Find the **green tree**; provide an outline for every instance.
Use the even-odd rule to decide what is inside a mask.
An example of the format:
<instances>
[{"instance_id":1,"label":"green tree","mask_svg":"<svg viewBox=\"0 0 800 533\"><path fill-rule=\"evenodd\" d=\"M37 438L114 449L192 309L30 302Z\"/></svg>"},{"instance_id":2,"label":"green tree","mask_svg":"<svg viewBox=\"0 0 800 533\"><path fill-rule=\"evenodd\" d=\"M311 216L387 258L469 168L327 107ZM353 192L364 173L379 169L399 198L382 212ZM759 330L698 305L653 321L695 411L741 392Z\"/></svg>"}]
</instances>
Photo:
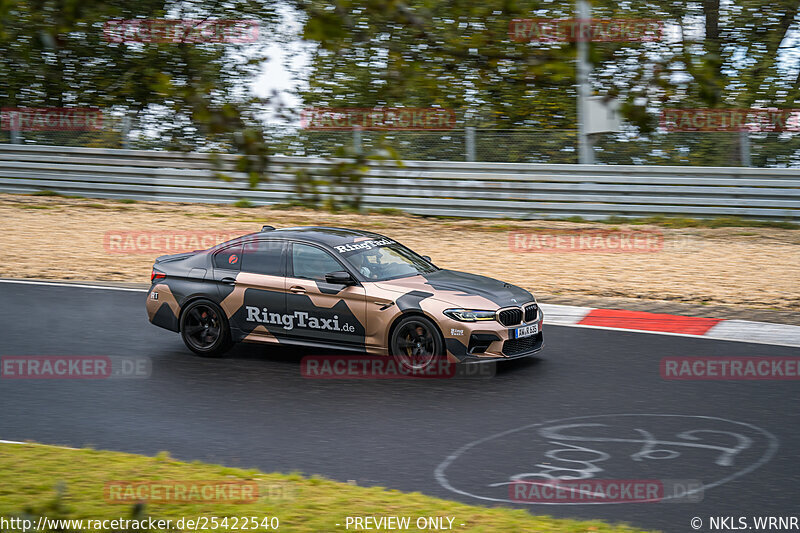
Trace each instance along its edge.
<instances>
[{"instance_id":1,"label":"green tree","mask_svg":"<svg viewBox=\"0 0 800 533\"><path fill-rule=\"evenodd\" d=\"M249 45L247 51L238 44L196 43L186 39L176 43L113 42L103 33L108 21L114 19L182 19L195 20L248 19L260 25L261 36L268 36L277 17L274 5L248 0L200 1L140 0L136 2L81 0L0 0L0 107L101 107L108 115L126 115L133 118L133 127L148 133L157 146L177 151L204 147L247 154L239 169L251 174L251 179L256 180L266 161L266 144L257 114L264 102L252 98L240 88L257 70L264 59L263 49Z\"/></svg>"},{"instance_id":2,"label":"green tree","mask_svg":"<svg viewBox=\"0 0 800 533\"><path fill-rule=\"evenodd\" d=\"M573 43L541 42L519 43L508 38L509 21L518 18L564 19L573 17L574 1L499 0L477 3L464 0L295 0L295 6L305 14L303 37L319 44L313 57L308 90L301 94L307 106L441 106L459 109L461 123L493 128L530 127L538 134L547 129L571 129L575 127L575 47ZM595 42L590 46L594 93L620 99L624 116L646 137L656 130L659 110L668 107L739 107L762 106L793 107L800 96L800 68L784 61L793 34L798 35L798 0L713 0L629 1L593 0L592 6L594 18L648 18L663 22L664 39L651 42ZM762 163L773 163L794 153L799 146L794 140L775 147ZM702 143L679 144L689 137L679 135L663 145L670 150L686 147L706 153ZM541 143L535 137L519 150L521 154Z\"/></svg>"}]
</instances>

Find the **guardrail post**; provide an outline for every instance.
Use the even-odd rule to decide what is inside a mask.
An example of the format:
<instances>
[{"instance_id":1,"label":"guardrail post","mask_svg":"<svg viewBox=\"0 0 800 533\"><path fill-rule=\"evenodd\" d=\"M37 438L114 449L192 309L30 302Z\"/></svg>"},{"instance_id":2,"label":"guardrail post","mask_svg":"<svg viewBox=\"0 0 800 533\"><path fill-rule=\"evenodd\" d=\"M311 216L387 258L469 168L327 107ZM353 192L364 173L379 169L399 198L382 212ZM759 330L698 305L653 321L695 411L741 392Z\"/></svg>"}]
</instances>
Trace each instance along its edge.
<instances>
[{"instance_id":1,"label":"guardrail post","mask_svg":"<svg viewBox=\"0 0 800 533\"><path fill-rule=\"evenodd\" d=\"M592 141L587 132L587 104L591 91L589 79L591 68L589 61L589 41L583 36L579 36L576 43L577 51L576 79L578 98L577 102L578 134L578 164L594 164L594 155ZM582 25L591 18L591 8L587 0L576 0L576 14Z\"/></svg>"},{"instance_id":2,"label":"guardrail post","mask_svg":"<svg viewBox=\"0 0 800 533\"><path fill-rule=\"evenodd\" d=\"M123 149L130 149L130 140L129 140L131 125L131 117L127 114L122 118L121 141L121 145Z\"/></svg>"},{"instance_id":3,"label":"guardrail post","mask_svg":"<svg viewBox=\"0 0 800 533\"><path fill-rule=\"evenodd\" d=\"M9 112L10 136L10 140L11 144L22 144L22 137L20 131L20 126L21 120L18 112Z\"/></svg>"},{"instance_id":4,"label":"guardrail post","mask_svg":"<svg viewBox=\"0 0 800 533\"><path fill-rule=\"evenodd\" d=\"M475 128L472 126L466 126L465 129L465 160L469 162L473 162L476 160L475 141Z\"/></svg>"},{"instance_id":5,"label":"guardrail post","mask_svg":"<svg viewBox=\"0 0 800 533\"><path fill-rule=\"evenodd\" d=\"M355 154L361 154L363 149L362 144L362 134L360 126L355 126L353 130L353 149Z\"/></svg>"},{"instance_id":6,"label":"guardrail post","mask_svg":"<svg viewBox=\"0 0 800 533\"><path fill-rule=\"evenodd\" d=\"M740 144L741 166L748 167L752 166L751 160L751 156L749 131L745 130L740 132L739 138Z\"/></svg>"}]
</instances>

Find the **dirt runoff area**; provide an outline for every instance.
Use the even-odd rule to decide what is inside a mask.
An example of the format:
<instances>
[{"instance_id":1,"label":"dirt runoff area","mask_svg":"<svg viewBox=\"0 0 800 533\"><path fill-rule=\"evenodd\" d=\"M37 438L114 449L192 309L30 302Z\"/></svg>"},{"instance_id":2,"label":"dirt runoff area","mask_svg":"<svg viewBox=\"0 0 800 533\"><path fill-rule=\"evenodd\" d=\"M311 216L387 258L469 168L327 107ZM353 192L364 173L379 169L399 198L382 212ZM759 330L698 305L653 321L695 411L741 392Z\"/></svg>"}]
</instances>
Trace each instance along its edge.
<instances>
[{"instance_id":1,"label":"dirt runoff area","mask_svg":"<svg viewBox=\"0 0 800 533\"><path fill-rule=\"evenodd\" d=\"M241 208L219 205L116 201L48 196L0 195L0 246L3 250L0 277L140 282L147 283L154 258L160 255L207 247L238 235L256 231L265 223L280 228L301 225L327 225L372 230L402 242L419 253L431 256L437 266L487 275L519 285L541 296L572 296L619 297L710 305L731 305L774 310L800 311L800 230L749 227L669 229L656 226L577 223L558 221L528 221L437 219L405 215L369 214L336 214L306 209Z\"/></svg>"}]
</instances>

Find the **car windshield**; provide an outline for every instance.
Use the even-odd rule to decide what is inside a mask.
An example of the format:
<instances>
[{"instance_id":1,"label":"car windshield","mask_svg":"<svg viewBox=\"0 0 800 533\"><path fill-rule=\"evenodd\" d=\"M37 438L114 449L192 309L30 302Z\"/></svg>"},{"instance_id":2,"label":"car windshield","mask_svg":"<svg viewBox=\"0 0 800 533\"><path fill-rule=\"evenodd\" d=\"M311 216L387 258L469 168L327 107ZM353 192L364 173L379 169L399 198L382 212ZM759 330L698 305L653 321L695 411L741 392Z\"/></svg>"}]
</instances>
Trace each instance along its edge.
<instances>
[{"instance_id":1,"label":"car windshield","mask_svg":"<svg viewBox=\"0 0 800 533\"><path fill-rule=\"evenodd\" d=\"M386 239L379 241L365 241L348 245L335 247L342 257L368 281L381 281L429 273L439 269L412 251L396 242Z\"/></svg>"}]
</instances>

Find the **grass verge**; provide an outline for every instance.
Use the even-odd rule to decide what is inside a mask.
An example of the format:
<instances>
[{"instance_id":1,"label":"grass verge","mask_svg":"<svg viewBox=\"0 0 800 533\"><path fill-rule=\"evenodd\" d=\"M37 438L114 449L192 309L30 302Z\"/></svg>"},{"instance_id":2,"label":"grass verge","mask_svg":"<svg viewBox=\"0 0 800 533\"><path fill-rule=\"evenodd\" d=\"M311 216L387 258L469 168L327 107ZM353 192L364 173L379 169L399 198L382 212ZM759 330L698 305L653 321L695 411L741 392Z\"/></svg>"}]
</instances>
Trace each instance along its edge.
<instances>
[{"instance_id":1,"label":"grass verge","mask_svg":"<svg viewBox=\"0 0 800 533\"><path fill-rule=\"evenodd\" d=\"M0 517L28 517L36 523L38 518L100 520L132 517L177 520L204 517L230 518L229 531L234 517L278 517L281 531L307 532L344 530L346 516L410 516L412 526L418 517L454 517L454 530L477 532L613 532L622 533L638 531L623 525L610 525L601 521L577 521L530 515L526 510L478 507L431 497L416 493L405 493L378 487L361 487L314 477L309 478L296 474L279 474L226 467L198 462L188 463L175 460L165 453L152 457L88 449L75 450L39 445L0 444L0 468L4 480L0 487ZM198 482L205 481L252 481L258 485L258 498L250 504L216 501L197 503L152 503L148 504L110 503L106 500L106 484L116 481Z\"/></svg>"},{"instance_id":2,"label":"grass verge","mask_svg":"<svg viewBox=\"0 0 800 533\"><path fill-rule=\"evenodd\" d=\"M607 224L654 225L675 229L686 228L709 228L740 227L756 227L790 229L800 229L800 225L786 221L745 219L740 217L733 216L706 218L692 218L657 215L643 218L629 218L613 216L599 222ZM585 222L581 217L571 217L565 220L575 222Z\"/></svg>"},{"instance_id":3,"label":"grass verge","mask_svg":"<svg viewBox=\"0 0 800 533\"><path fill-rule=\"evenodd\" d=\"M579 216L560 218L518 219L511 218L502 219L516 224L529 222L530 220L553 221L558 220L575 223L629 225L652 225L675 229L690 228L762 227L796 230L800 228L800 224L787 221L773 220L762 220L730 216L703 218L694 218L679 216L657 215L639 218L631 218L611 215L605 219L591 221ZM385 208L358 210L344 208L334 209L327 205L311 206L296 202L271 204L268 208L275 210L299 209L307 211L321 211L331 213L349 213L365 215L404 216L416 216L395 208ZM420 217L435 220L477 222L496 219L487 219L466 217L429 215ZM30 195L80 199L83 197L67 195L50 190L41 190ZM241 198L229 205L238 208L253 208L258 206L246 198ZM117 199L118 203L138 203L134 199ZM506 227L510 224L497 224L496 227Z\"/></svg>"}]
</instances>

